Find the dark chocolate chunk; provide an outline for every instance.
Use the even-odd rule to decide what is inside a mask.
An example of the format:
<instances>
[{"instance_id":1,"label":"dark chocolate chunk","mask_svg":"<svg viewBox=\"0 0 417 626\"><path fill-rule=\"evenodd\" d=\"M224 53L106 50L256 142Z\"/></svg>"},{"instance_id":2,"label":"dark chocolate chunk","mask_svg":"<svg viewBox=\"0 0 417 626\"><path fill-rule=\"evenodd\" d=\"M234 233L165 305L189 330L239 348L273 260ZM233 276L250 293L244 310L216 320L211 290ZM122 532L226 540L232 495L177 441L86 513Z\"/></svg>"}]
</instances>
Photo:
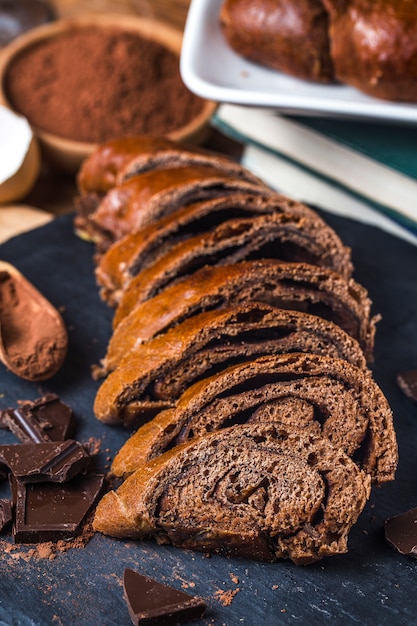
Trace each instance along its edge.
<instances>
[{"instance_id":1,"label":"dark chocolate chunk","mask_svg":"<svg viewBox=\"0 0 417 626\"><path fill-rule=\"evenodd\" d=\"M71 434L73 427L73 412L71 408L59 399L57 395L53 394L48 394L43 397L35 401L28 407L31 413L46 432L49 438L54 441L61 441L67 439Z\"/></svg>"},{"instance_id":2,"label":"dark chocolate chunk","mask_svg":"<svg viewBox=\"0 0 417 626\"><path fill-rule=\"evenodd\" d=\"M51 441L63 441L69 436L72 425L73 414L71 409L54 394L48 394L34 401L21 401L16 409L8 409L0 411L0 428L4 428L10 430L21 442L26 443L30 442L37 443Z\"/></svg>"},{"instance_id":3,"label":"dark chocolate chunk","mask_svg":"<svg viewBox=\"0 0 417 626\"><path fill-rule=\"evenodd\" d=\"M134 626L168 626L183 623L200 618L203 614L207 606L201 598L195 597L160 583L146 576L141 575L128 567L124 572L124 591L130 615Z\"/></svg>"},{"instance_id":4,"label":"dark chocolate chunk","mask_svg":"<svg viewBox=\"0 0 417 626\"><path fill-rule=\"evenodd\" d=\"M4 499L0 499L0 533L4 532L11 523L12 521L12 504L10 500Z\"/></svg>"},{"instance_id":5,"label":"dark chocolate chunk","mask_svg":"<svg viewBox=\"0 0 417 626\"><path fill-rule=\"evenodd\" d=\"M0 445L0 472L2 464L6 465L17 479L22 482L40 482L49 481L62 483L87 469L91 458L82 445L74 440L69 440L61 442L29 443L5 445Z\"/></svg>"},{"instance_id":6,"label":"dark chocolate chunk","mask_svg":"<svg viewBox=\"0 0 417 626\"><path fill-rule=\"evenodd\" d=\"M405 395L410 399L415 402L417 402L417 369L415 370L410 370L400 373L397 377L397 382L399 386Z\"/></svg>"},{"instance_id":7,"label":"dark chocolate chunk","mask_svg":"<svg viewBox=\"0 0 417 626\"><path fill-rule=\"evenodd\" d=\"M409 510L409 511L388 519L385 523L385 537L388 543L398 550L402 554L409 555L417 558L417 507Z\"/></svg>"},{"instance_id":8,"label":"dark chocolate chunk","mask_svg":"<svg viewBox=\"0 0 417 626\"><path fill-rule=\"evenodd\" d=\"M7 409L0 412L0 423L2 427L11 431L20 441L25 442L39 443L41 442L50 441L49 437L29 412L27 412L22 408L17 408L15 409Z\"/></svg>"},{"instance_id":9,"label":"dark chocolate chunk","mask_svg":"<svg viewBox=\"0 0 417 626\"><path fill-rule=\"evenodd\" d=\"M102 489L104 481L104 475L96 475L78 476L63 484L53 483L33 483L26 484L17 480L11 475L11 483L15 516L13 535L15 542L28 543L35 543L49 541L57 541L63 539L71 539L79 533L85 516L96 503Z\"/></svg>"}]
</instances>

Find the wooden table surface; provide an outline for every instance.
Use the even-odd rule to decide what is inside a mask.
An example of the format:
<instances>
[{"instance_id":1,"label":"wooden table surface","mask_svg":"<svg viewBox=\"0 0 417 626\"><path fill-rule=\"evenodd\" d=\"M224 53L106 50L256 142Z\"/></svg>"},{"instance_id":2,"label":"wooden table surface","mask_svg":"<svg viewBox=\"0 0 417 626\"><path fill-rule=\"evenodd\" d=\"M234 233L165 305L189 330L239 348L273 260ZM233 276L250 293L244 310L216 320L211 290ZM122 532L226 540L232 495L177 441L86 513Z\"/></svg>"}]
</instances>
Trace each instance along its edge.
<instances>
[{"instance_id":1,"label":"wooden table surface","mask_svg":"<svg viewBox=\"0 0 417 626\"><path fill-rule=\"evenodd\" d=\"M57 215L73 211L73 200L76 193L75 177L51 170L44 162L41 172L35 185L31 192L17 204L10 206L0 206L0 243L11 237L43 224ZM113 12L140 15L160 19L181 30L184 26L189 2L184 0L52 0L52 5L57 18L64 18L87 13L106 13ZM209 131L207 138L203 144L209 148L227 154L235 158L239 157L241 150L241 146L225 137L213 129Z\"/></svg>"}]
</instances>

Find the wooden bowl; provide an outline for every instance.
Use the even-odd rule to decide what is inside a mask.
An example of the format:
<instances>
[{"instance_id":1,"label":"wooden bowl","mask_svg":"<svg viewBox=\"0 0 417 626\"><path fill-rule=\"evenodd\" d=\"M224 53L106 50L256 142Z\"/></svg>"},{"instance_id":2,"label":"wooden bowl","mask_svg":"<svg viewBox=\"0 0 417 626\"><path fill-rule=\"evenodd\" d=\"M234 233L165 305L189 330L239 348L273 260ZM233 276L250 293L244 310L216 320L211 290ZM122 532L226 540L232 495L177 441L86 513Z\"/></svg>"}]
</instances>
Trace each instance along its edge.
<instances>
[{"instance_id":1,"label":"wooden bowl","mask_svg":"<svg viewBox=\"0 0 417 626\"><path fill-rule=\"evenodd\" d=\"M144 38L153 40L163 45L178 56L178 64L180 55L182 42L182 33L168 25L157 20L122 14L90 14L71 18L61 19L51 23L37 27L14 40L0 52L0 102L12 110L14 109L5 92L5 78L14 59L32 46L80 27L90 26L106 28L118 28L129 32L133 32ZM98 144L72 140L48 132L32 124L32 129L38 140L44 156L49 161L57 168L71 174L77 172L83 160L95 150ZM187 124L165 135L175 141L186 141L190 143L198 143L202 141L208 128L208 124L216 108L216 103L203 100L203 107L200 113Z\"/></svg>"}]
</instances>

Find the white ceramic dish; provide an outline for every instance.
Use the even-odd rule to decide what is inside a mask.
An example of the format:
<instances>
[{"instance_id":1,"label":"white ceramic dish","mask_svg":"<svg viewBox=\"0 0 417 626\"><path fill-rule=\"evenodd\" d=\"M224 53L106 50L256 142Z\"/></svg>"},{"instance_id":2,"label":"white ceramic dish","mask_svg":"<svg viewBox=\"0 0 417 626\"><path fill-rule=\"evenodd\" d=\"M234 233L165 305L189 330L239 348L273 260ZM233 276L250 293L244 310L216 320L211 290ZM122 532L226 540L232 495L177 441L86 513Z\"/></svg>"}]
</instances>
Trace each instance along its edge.
<instances>
[{"instance_id":1,"label":"white ceramic dish","mask_svg":"<svg viewBox=\"0 0 417 626\"><path fill-rule=\"evenodd\" d=\"M281 73L258 66L240 57L227 45L219 26L219 11L223 0L192 0L189 10L184 32L180 66L183 80L190 90L202 97L219 102L265 107L288 113L332 116L382 120L405 123L417 123L417 105L403 104L378 100L365 95L352 88L339 85L323 86L292 78Z\"/></svg>"}]
</instances>

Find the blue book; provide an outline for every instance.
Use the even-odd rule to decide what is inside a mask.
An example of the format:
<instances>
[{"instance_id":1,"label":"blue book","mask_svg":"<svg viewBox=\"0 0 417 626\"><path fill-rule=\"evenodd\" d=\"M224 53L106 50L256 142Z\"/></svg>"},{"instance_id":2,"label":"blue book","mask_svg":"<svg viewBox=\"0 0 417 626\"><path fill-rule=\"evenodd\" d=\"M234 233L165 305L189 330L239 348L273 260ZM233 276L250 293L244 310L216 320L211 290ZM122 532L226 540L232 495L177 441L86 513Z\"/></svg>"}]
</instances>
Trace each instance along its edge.
<instances>
[{"instance_id":1,"label":"blue book","mask_svg":"<svg viewBox=\"0 0 417 626\"><path fill-rule=\"evenodd\" d=\"M409 125L395 125L378 122L331 119L283 115L271 110L224 104L218 108L213 120L213 125L223 132L250 145L256 146L280 158L284 158L327 182L341 187L355 198L367 203L412 232L417 234L417 127ZM279 179L274 186L280 188Z\"/></svg>"}]
</instances>

